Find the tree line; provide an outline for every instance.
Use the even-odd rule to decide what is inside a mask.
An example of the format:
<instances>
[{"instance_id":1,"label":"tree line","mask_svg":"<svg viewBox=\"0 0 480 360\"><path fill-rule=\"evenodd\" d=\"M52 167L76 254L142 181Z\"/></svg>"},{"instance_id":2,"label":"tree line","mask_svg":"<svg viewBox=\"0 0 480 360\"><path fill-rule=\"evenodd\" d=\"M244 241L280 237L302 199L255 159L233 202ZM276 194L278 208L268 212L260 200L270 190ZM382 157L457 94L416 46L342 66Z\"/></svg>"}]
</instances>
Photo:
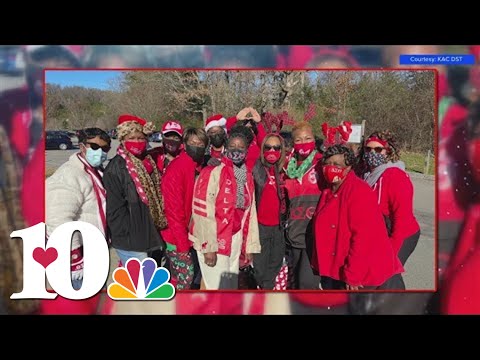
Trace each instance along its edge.
<instances>
[{"instance_id":1,"label":"tree line","mask_svg":"<svg viewBox=\"0 0 480 360\"><path fill-rule=\"evenodd\" d=\"M109 129L116 127L118 114L131 113L156 123L158 130L166 120L176 119L186 126L202 127L207 117L219 112L227 117L235 115L242 108L252 106L260 113L278 113L287 111L290 117L297 121L304 119L306 112L317 134L321 136L321 124L327 122L331 125L337 125L344 120L357 124L365 120L367 134L376 130L389 129L394 132L405 150L425 152L434 148L435 80L434 71L240 71L236 70L219 71L125 71L111 83L109 91L75 86L69 88L47 83L46 92L47 129L61 129L70 130L93 126Z\"/></svg>"}]
</instances>

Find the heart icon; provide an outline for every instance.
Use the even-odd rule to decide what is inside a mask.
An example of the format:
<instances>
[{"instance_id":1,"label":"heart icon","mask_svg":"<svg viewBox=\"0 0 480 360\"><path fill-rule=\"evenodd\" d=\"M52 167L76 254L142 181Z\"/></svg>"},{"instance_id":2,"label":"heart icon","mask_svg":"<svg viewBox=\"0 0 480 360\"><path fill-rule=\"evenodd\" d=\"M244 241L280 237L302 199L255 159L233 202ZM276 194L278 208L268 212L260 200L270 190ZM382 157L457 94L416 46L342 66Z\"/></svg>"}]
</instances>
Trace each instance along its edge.
<instances>
[{"instance_id":1,"label":"heart icon","mask_svg":"<svg viewBox=\"0 0 480 360\"><path fill-rule=\"evenodd\" d=\"M58 255L57 250L54 248L49 248L46 250L40 247L36 247L33 252L33 256L34 260L38 262L40 264L45 268L47 268L51 263L57 259Z\"/></svg>"}]
</instances>

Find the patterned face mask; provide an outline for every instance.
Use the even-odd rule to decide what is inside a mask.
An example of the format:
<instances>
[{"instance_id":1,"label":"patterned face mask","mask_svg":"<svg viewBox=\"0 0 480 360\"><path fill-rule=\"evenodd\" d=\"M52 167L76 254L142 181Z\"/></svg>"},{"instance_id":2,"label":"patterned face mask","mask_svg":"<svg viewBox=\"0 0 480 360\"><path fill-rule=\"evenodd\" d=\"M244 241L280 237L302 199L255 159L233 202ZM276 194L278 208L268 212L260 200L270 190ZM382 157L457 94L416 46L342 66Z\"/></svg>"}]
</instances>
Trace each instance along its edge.
<instances>
[{"instance_id":1,"label":"patterned face mask","mask_svg":"<svg viewBox=\"0 0 480 360\"><path fill-rule=\"evenodd\" d=\"M367 164L370 168L375 168L387 162L387 159L385 154L377 153L372 151L364 154L364 158Z\"/></svg>"}]
</instances>

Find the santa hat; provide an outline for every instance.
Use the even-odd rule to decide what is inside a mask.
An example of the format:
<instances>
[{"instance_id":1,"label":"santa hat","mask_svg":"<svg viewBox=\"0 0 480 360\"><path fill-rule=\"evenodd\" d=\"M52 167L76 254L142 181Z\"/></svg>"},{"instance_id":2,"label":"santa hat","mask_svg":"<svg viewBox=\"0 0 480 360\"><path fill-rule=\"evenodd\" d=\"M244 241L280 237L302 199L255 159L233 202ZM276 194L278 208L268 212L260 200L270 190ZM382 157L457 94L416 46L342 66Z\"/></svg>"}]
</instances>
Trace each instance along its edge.
<instances>
[{"instance_id":1,"label":"santa hat","mask_svg":"<svg viewBox=\"0 0 480 360\"><path fill-rule=\"evenodd\" d=\"M170 132L173 132L177 134L181 137L183 136L183 128L179 122L173 121L167 121L162 127L162 133L163 135Z\"/></svg>"},{"instance_id":2,"label":"santa hat","mask_svg":"<svg viewBox=\"0 0 480 360\"><path fill-rule=\"evenodd\" d=\"M225 131L227 122L226 118L222 115L221 114L217 114L212 116L206 120L205 130L206 132L213 127L218 126L222 127Z\"/></svg>"}]
</instances>

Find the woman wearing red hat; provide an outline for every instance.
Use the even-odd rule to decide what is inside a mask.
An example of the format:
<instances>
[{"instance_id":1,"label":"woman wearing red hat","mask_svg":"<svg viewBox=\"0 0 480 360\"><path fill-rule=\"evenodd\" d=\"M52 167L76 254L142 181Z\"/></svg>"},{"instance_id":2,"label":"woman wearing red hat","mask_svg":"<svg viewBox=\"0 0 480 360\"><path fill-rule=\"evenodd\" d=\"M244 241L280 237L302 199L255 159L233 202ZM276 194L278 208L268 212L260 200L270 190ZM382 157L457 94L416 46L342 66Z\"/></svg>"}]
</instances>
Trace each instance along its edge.
<instances>
[{"instance_id":1,"label":"woman wearing red hat","mask_svg":"<svg viewBox=\"0 0 480 360\"><path fill-rule=\"evenodd\" d=\"M117 252L123 265L132 257L142 260L147 257L147 253L164 247L164 243L158 232L168 226L164 213L163 197L160 191L160 174L152 157L146 154L147 136L153 132L153 124L133 115L120 115L117 129L120 145L117 151L117 155L109 162L104 174L104 182L107 193L107 202L106 206L107 222L111 234L112 246Z\"/></svg>"},{"instance_id":2,"label":"woman wearing red hat","mask_svg":"<svg viewBox=\"0 0 480 360\"><path fill-rule=\"evenodd\" d=\"M323 155L322 164L322 169L324 181L322 194L316 210L313 222L315 239L315 244L312 260L312 266L321 276L322 288L326 290L341 289L351 290L368 289L402 289L403 282L398 274L403 273L403 268L394 251L375 195L366 183L359 178L351 170L355 160L354 152L344 145L337 144L329 147Z\"/></svg>"},{"instance_id":3,"label":"woman wearing red hat","mask_svg":"<svg viewBox=\"0 0 480 360\"><path fill-rule=\"evenodd\" d=\"M394 136L390 131L373 132L365 142L364 153L363 157L369 170L364 179L375 192L377 202L383 214L394 250L403 265L415 249L420 236L420 228L413 211L414 188L409 176L405 171L405 164L400 160L399 149Z\"/></svg>"}]
</instances>

